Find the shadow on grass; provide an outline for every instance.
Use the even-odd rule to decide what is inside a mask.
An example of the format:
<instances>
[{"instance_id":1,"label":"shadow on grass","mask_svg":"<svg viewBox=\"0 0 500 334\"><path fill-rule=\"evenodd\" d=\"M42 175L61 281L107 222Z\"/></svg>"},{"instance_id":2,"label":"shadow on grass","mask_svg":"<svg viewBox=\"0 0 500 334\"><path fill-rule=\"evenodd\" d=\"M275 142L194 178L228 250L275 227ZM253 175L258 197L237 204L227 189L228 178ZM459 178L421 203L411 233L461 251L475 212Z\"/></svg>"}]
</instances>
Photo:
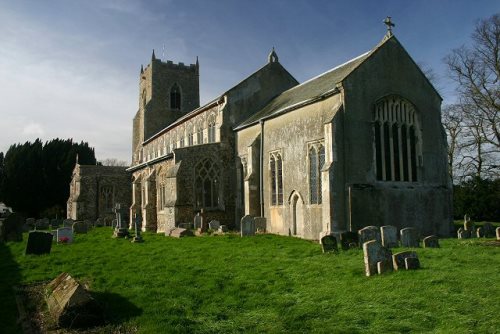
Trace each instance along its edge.
<instances>
[{"instance_id":1,"label":"shadow on grass","mask_svg":"<svg viewBox=\"0 0 500 334\"><path fill-rule=\"evenodd\" d=\"M94 298L101 304L103 308L106 321L107 322L113 325L118 325L142 314L143 310L132 303L129 300L118 294L109 292L98 292L92 291L91 293Z\"/></svg>"},{"instance_id":2,"label":"shadow on grass","mask_svg":"<svg viewBox=\"0 0 500 334\"><path fill-rule=\"evenodd\" d=\"M4 243L0 242L0 296L1 322L1 333L18 333L22 331L17 324L17 314L18 316L15 294L13 287L19 284L21 279L20 268L9 248Z\"/></svg>"}]
</instances>

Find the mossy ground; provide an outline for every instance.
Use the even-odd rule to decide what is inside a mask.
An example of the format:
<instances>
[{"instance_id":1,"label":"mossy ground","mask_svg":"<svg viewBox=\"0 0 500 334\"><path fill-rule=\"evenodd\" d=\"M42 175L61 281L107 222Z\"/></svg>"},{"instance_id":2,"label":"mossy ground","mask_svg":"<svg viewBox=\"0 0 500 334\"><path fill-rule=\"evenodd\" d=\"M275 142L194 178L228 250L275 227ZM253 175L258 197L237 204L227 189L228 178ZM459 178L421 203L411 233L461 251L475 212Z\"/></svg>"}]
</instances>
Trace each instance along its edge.
<instances>
[{"instance_id":1,"label":"mossy ground","mask_svg":"<svg viewBox=\"0 0 500 334\"><path fill-rule=\"evenodd\" d=\"M441 249L416 249L423 269L416 271L400 271L376 277L365 277L362 250L358 249L332 254L322 254L319 244L295 238L269 235L241 238L236 235L212 236L177 239L146 233L142 244L133 244L128 240L111 238L111 228L95 228L86 235L77 235L72 245L53 245L51 255L23 256L26 241L0 245L0 301L3 332L19 332L16 322L17 312L12 286L50 280L62 272L69 272L72 276L89 285L95 296L105 307L109 328L118 328L120 332L132 327L142 333L254 333L412 333L419 332L442 333L500 333L500 247L484 246L485 239L440 239Z\"/></svg>"}]
</instances>

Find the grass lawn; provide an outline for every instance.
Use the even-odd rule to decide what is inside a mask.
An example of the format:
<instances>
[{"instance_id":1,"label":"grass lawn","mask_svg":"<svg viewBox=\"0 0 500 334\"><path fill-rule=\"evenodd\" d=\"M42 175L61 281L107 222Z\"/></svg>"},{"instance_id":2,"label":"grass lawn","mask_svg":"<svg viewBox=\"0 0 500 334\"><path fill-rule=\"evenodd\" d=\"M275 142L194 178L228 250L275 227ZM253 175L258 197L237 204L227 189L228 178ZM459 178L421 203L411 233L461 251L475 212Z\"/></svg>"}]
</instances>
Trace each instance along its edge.
<instances>
[{"instance_id":1,"label":"grass lawn","mask_svg":"<svg viewBox=\"0 0 500 334\"><path fill-rule=\"evenodd\" d=\"M167 333L174 332L197 333L406 333L422 332L443 333L500 333L500 247L484 246L484 239L457 240L451 239L441 240L441 249L416 249L423 269L409 272L403 271L375 277L365 277L362 250L358 249L334 254L322 254L318 244L300 239L270 235L243 238L233 235L175 239L153 234L144 234L145 244L133 244L128 240L111 238L112 230L105 227L92 230L88 235L77 235L73 245L53 245L51 255L23 256L25 242L0 244L0 302L1 332L20 332L15 323L17 314L11 286L50 280L62 272L68 272L74 277L89 284L95 296L105 307L109 328L136 329L141 333Z\"/></svg>"}]
</instances>

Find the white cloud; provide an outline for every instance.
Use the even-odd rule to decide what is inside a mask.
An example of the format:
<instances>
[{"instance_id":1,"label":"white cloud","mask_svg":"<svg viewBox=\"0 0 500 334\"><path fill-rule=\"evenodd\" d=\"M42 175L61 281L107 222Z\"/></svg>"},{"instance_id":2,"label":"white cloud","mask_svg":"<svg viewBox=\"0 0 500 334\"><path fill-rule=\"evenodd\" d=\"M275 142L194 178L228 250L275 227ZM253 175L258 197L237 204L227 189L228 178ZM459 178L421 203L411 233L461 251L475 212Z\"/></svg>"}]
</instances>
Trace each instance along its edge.
<instances>
[{"instance_id":1,"label":"white cloud","mask_svg":"<svg viewBox=\"0 0 500 334\"><path fill-rule=\"evenodd\" d=\"M32 138L44 137L45 132L41 124L35 123L29 123L23 128L22 133L22 134Z\"/></svg>"}]
</instances>

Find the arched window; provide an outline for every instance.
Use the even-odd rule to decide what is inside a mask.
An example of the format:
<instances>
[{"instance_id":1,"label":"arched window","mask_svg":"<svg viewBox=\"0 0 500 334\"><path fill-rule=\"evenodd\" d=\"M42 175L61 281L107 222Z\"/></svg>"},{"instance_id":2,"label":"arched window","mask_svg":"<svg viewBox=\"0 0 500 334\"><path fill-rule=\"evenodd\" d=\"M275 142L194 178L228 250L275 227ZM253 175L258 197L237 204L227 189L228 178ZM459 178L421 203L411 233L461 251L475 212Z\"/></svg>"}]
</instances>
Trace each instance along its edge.
<instances>
[{"instance_id":1,"label":"arched window","mask_svg":"<svg viewBox=\"0 0 500 334\"><path fill-rule=\"evenodd\" d=\"M208 121L208 142L210 143L214 143L216 140L216 123L215 114L214 116L213 114L209 116Z\"/></svg>"},{"instance_id":2,"label":"arched window","mask_svg":"<svg viewBox=\"0 0 500 334\"><path fill-rule=\"evenodd\" d=\"M178 134L180 138L179 141L179 147L182 148L185 146L185 134L184 129L185 128L181 127Z\"/></svg>"},{"instance_id":3,"label":"arched window","mask_svg":"<svg viewBox=\"0 0 500 334\"><path fill-rule=\"evenodd\" d=\"M309 177L310 199L310 204L322 204L322 184L321 171L324 165L325 161L325 151L323 145L317 143L312 145L309 150Z\"/></svg>"},{"instance_id":4,"label":"arched window","mask_svg":"<svg viewBox=\"0 0 500 334\"><path fill-rule=\"evenodd\" d=\"M197 136L197 143L198 145L203 144L203 122L204 121L200 120L197 125L197 130L196 128Z\"/></svg>"},{"instance_id":5,"label":"arched window","mask_svg":"<svg viewBox=\"0 0 500 334\"><path fill-rule=\"evenodd\" d=\"M283 193L282 160L280 153L273 153L270 157L270 172L271 194L271 205L283 205Z\"/></svg>"},{"instance_id":6,"label":"arched window","mask_svg":"<svg viewBox=\"0 0 500 334\"><path fill-rule=\"evenodd\" d=\"M114 196L113 187L111 186L102 186L101 189L101 200L102 206L105 210L110 211L113 209L114 205Z\"/></svg>"},{"instance_id":7,"label":"arched window","mask_svg":"<svg viewBox=\"0 0 500 334\"><path fill-rule=\"evenodd\" d=\"M220 170L217 164L212 160L207 158L196 165L195 172L195 204L196 208L218 208L220 201Z\"/></svg>"},{"instance_id":8,"label":"arched window","mask_svg":"<svg viewBox=\"0 0 500 334\"><path fill-rule=\"evenodd\" d=\"M189 146L193 146L193 125L191 124L189 124L187 128L188 145Z\"/></svg>"},{"instance_id":9,"label":"arched window","mask_svg":"<svg viewBox=\"0 0 500 334\"><path fill-rule=\"evenodd\" d=\"M396 181L413 182L417 181L417 157L418 133L417 113L414 107L409 101L397 96L391 96L378 101L375 106L373 127L374 131L375 162L376 176L377 180L384 181Z\"/></svg>"},{"instance_id":10,"label":"arched window","mask_svg":"<svg viewBox=\"0 0 500 334\"><path fill-rule=\"evenodd\" d=\"M177 110L181 109L181 95L179 86L176 84L174 84L171 89L170 92L170 103L171 109L175 109Z\"/></svg>"}]
</instances>

